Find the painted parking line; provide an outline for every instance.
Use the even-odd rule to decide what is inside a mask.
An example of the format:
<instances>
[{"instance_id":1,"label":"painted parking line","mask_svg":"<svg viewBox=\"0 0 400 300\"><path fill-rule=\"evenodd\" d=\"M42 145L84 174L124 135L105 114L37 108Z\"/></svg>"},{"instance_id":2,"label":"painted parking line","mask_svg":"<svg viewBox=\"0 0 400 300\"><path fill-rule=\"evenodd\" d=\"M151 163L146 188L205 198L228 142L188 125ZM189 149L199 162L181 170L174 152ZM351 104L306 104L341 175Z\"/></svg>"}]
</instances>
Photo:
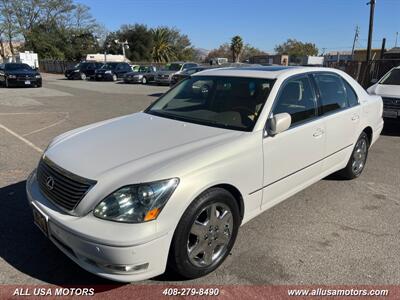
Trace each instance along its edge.
<instances>
[{"instance_id":1,"label":"painted parking line","mask_svg":"<svg viewBox=\"0 0 400 300\"><path fill-rule=\"evenodd\" d=\"M35 145L33 143L26 139L24 137L13 131L7 127L1 124L0 125L0 129L2 129L6 131L7 132L20 140L33 149L40 153L43 153L43 150Z\"/></svg>"}]
</instances>

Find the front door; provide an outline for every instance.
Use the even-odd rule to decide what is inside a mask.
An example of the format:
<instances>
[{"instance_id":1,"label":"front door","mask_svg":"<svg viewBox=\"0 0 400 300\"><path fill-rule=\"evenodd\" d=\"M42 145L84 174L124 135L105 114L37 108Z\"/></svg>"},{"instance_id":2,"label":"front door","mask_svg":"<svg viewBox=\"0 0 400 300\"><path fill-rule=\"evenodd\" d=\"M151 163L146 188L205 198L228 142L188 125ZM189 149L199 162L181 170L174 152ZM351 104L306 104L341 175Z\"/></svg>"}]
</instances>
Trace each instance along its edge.
<instances>
[{"instance_id":1,"label":"front door","mask_svg":"<svg viewBox=\"0 0 400 300\"><path fill-rule=\"evenodd\" d=\"M272 114L284 113L285 112L290 114L292 118L292 122L290 128L286 131L273 136L266 136L263 141L264 168L263 197L262 208L263 210L279 202L313 182L321 173L322 169L321 165L325 152L325 124L323 118L318 118L318 105L316 94L312 84L310 75L302 74L288 79L282 86L279 92L272 109Z\"/></svg>"}]
</instances>

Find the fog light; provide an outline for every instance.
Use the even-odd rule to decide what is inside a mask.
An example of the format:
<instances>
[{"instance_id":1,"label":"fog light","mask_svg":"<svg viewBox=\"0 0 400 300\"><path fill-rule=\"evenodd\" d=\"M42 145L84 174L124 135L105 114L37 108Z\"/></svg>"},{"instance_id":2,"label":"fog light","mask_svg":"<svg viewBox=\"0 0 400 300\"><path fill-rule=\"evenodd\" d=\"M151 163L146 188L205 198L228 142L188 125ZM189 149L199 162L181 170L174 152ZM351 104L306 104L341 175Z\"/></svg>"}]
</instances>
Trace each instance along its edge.
<instances>
[{"instance_id":1,"label":"fog light","mask_svg":"<svg viewBox=\"0 0 400 300\"><path fill-rule=\"evenodd\" d=\"M114 271L121 272L138 272L136 271L144 270L148 268L149 263L143 263L145 264L137 265L103 265L103 267Z\"/></svg>"}]
</instances>

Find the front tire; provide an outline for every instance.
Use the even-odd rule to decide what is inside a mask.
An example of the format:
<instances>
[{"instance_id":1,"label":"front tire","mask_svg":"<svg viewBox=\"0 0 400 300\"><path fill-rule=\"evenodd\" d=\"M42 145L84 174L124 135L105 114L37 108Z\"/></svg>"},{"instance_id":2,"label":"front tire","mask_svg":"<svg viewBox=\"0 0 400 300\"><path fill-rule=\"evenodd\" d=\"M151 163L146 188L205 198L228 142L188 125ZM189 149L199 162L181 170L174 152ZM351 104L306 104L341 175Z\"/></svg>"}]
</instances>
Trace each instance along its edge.
<instances>
[{"instance_id":1,"label":"front tire","mask_svg":"<svg viewBox=\"0 0 400 300\"><path fill-rule=\"evenodd\" d=\"M176 273L185 278L197 278L205 275L213 271L218 268L229 254L234 244L241 221L239 209L236 199L227 191L221 188L211 188L195 199L191 205L187 208L180 221L175 231L170 250L169 257L168 266L173 269Z\"/></svg>"},{"instance_id":2,"label":"front tire","mask_svg":"<svg viewBox=\"0 0 400 300\"><path fill-rule=\"evenodd\" d=\"M114 82L118 80L116 79L118 79L116 74L113 74L112 77L112 79Z\"/></svg>"},{"instance_id":3,"label":"front tire","mask_svg":"<svg viewBox=\"0 0 400 300\"><path fill-rule=\"evenodd\" d=\"M350 158L345 168L340 171L339 175L346 179L353 179L359 177L364 169L367 159L370 142L366 133L363 131L357 141Z\"/></svg>"},{"instance_id":4,"label":"front tire","mask_svg":"<svg viewBox=\"0 0 400 300\"><path fill-rule=\"evenodd\" d=\"M86 78L87 78L85 73L80 73L80 79L82 80L86 80Z\"/></svg>"},{"instance_id":5,"label":"front tire","mask_svg":"<svg viewBox=\"0 0 400 300\"><path fill-rule=\"evenodd\" d=\"M142 79L142 84L146 85L147 83L147 79L148 78L144 77Z\"/></svg>"}]
</instances>

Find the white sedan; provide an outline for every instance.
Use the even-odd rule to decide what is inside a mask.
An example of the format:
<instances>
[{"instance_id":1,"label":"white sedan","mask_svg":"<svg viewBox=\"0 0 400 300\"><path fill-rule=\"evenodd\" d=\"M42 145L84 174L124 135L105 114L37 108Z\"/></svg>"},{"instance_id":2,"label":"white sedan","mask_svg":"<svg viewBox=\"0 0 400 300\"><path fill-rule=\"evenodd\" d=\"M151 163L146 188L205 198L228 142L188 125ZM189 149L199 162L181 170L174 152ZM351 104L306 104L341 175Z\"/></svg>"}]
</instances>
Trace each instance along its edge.
<instances>
[{"instance_id":1,"label":"white sedan","mask_svg":"<svg viewBox=\"0 0 400 300\"><path fill-rule=\"evenodd\" d=\"M383 111L383 117L388 118L396 119L400 119L400 66L399 66L392 69L386 74L378 81L372 86L367 89L370 94L382 96L384 108Z\"/></svg>"},{"instance_id":2,"label":"white sedan","mask_svg":"<svg viewBox=\"0 0 400 300\"><path fill-rule=\"evenodd\" d=\"M88 271L113 280L126 282L146 279L163 273L168 265L184 278L195 278L211 272L221 264L232 249L240 226L261 213L330 174L336 172L349 179L358 177L364 169L369 148L378 138L383 127L381 97L371 96L347 74L335 69L300 67L258 67L254 68L225 68L202 71L183 81L169 91L144 111L76 129L55 138L47 148L36 169L27 180L27 195L33 210L34 221L50 240L72 260Z\"/></svg>"}]
</instances>

